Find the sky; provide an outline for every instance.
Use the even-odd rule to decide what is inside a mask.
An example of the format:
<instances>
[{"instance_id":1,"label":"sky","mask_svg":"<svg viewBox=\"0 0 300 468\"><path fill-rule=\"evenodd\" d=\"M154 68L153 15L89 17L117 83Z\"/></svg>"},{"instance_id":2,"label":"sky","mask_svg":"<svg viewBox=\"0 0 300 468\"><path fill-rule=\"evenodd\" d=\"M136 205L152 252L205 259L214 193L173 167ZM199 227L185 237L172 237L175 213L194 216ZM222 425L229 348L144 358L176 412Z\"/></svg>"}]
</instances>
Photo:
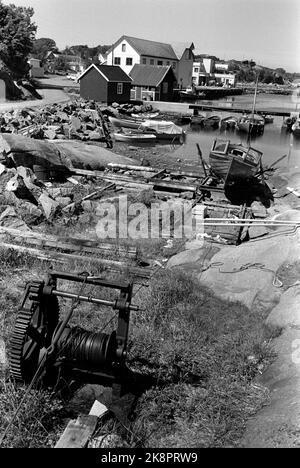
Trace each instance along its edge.
<instances>
[{"instance_id":1,"label":"sky","mask_svg":"<svg viewBox=\"0 0 300 468\"><path fill-rule=\"evenodd\" d=\"M291 72L300 72L300 0L1 0L6 4L14 3L19 6L32 6L35 12L34 20L38 27L37 37L48 37L55 40L59 48L72 45L85 44L92 46L115 43L123 34L168 43L182 41L194 42L197 53L206 53L215 55L222 59L254 59L257 64L268 66L272 68L282 67Z\"/></svg>"}]
</instances>

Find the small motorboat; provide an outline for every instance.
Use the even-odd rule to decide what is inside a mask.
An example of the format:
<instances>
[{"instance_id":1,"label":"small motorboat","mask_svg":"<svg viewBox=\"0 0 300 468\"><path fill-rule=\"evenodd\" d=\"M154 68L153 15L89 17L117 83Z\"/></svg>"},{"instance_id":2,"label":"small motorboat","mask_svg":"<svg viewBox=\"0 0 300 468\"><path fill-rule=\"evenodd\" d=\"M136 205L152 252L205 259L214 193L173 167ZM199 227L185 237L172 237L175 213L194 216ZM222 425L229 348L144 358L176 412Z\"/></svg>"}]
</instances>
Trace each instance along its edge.
<instances>
[{"instance_id":1,"label":"small motorboat","mask_svg":"<svg viewBox=\"0 0 300 468\"><path fill-rule=\"evenodd\" d=\"M263 118L261 116L245 115L238 120L237 127L239 131L245 132L249 134L255 135L259 135L263 133L264 131L265 122Z\"/></svg>"},{"instance_id":2,"label":"small motorboat","mask_svg":"<svg viewBox=\"0 0 300 468\"><path fill-rule=\"evenodd\" d=\"M152 142L156 140L156 135L142 132L133 131L129 130L130 131L125 131L121 128L119 132L115 132L114 135L115 141L119 142L134 143L147 143Z\"/></svg>"},{"instance_id":3,"label":"small motorboat","mask_svg":"<svg viewBox=\"0 0 300 468\"><path fill-rule=\"evenodd\" d=\"M203 124L204 128L210 128L215 129L219 127L220 119L220 117L218 116L213 116L215 115L207 117L203 120Z\"/></svg>"},{"instance_id":4,"label":"small motorboat","mask_svg":"<svg viewBox=\"0 0 300 468\"><path fill-rule=\"evenodd\" d=\"M236 143L232 143L228 140L215 139L209 157L210 166L214 174L226 181L226 180L229 175L231 180L238 179L248 179L257 175L262 170L262 153L259 151L251 147Z\"/></svg>"},{"instance_id":5,"label":"small motorboat","mask_svg":"<svg viewBox=\"0 0 300 468\"><path fill-rule=\"evenodd\" d=\"M224 130L235 129L237 125L238 119L237 117L232 116L228 116L220 120L220 129Z\"/></svg>"}]
</instances>

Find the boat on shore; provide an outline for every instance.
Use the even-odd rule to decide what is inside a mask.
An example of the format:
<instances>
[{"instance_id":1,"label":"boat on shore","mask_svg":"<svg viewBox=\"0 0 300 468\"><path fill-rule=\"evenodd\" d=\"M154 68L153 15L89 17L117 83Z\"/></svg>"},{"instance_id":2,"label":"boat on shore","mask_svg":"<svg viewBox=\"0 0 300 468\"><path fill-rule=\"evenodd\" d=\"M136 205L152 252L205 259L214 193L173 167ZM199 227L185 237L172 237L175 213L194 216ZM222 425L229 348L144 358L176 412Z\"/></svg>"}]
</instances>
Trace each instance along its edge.
<instances>
[{"instance_id":1,"label":"boat on shore","mask_svg":"<svg viewBox=\"0 0 300 468\"><path fill-rule=\"evenodd\" d=\"M254 177L262 170L262 152L259 151L249 146L237 143L232 143L228 140L215 139L209 155L209 162L213 173L225 181L230 175L230 179L249 179Z\"/></svg>"},{"instance_id":2,"label":"boat on shore","mask_svg":"<svg viewBox=\"0 0 300 468\"><path fill-rule=\"evenodd\" d=\"M149 134L142 132L130 131L132 130L125 131L121 128L119 132L115 132L114 135L115 141L119 142L134 143L147 143L152 142L156 140L156 136L153 134Z\"/></svg>"},{"instance_id":3,"label":"boat on shore","mask_svg":"<svg viewBox=\"0 0 300 468\"><path fill-rule=\"evenodd\" d=\"M149 134L154 134L157 140L170 140L175 141L177 140L182 141L185 137L185 133L183 129L170 121L148 120L140 121L128 119L122 119L113 117L109 117L110 121L114 128L127 128L133 130L137 130L144 133Z\"/></svg>"},{"instance_id":4,"label":"boat on shore","mask_svg":"<svg viewBox=\"0 0 300 468\"><path fill-rule=\"evenodd\" d=\"M159 116L160 112L150 112L148 113L137 114L133 113L132 112L131 117L137 120L137 121L139 120L154 119Z\"/></svg>"}]
</instances>

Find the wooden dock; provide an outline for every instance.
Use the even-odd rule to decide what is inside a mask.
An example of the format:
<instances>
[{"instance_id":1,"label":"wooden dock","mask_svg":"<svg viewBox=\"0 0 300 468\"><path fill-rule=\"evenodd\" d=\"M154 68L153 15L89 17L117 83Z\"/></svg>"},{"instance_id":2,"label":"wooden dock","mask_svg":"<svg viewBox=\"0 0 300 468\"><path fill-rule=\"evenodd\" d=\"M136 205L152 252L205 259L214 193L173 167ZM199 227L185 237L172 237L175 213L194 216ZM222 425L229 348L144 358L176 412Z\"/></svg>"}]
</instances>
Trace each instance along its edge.
<instances>
[{"instance_id":1,"label":"wooden dock","mask_svg":"<svg viewBox=\"0 0 300 468\"><path fill-rule=\"evenodd\" d=\"M231 103L227 106L218 105L198 104L193 104L188 107L193 111L196 116L198 111L213 111L226 112L230 114L233 113L238 113L251 114L253 109L243 107L241 106L237 106L231 107ZM289 117L295 114L295 112L287 110L285 111L279 108L267 109L258 107L255 111L255 114L262 115L268 115L285 117Z\"/></svg>"}]
</instances>

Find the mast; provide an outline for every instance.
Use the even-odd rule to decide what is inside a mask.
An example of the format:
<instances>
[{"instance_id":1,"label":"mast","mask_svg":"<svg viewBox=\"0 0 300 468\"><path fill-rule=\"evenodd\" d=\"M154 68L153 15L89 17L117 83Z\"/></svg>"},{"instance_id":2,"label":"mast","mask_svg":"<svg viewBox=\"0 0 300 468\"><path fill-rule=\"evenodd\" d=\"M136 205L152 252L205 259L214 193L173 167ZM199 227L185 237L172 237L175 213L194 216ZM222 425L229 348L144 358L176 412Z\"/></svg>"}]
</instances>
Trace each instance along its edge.
<instances>
[{"instance_id":1,"label":"mast","mask_svg":"<svg viewBox=\"0 0 300 468\"><path fill-rule=\"evenodd\" d=\"M252 113L252 118L254 118L255 109L256 105L257 96L258 84L258 75L257 73L256 83L255 92L253 104Z\"/></svg>"}]
</instances>

